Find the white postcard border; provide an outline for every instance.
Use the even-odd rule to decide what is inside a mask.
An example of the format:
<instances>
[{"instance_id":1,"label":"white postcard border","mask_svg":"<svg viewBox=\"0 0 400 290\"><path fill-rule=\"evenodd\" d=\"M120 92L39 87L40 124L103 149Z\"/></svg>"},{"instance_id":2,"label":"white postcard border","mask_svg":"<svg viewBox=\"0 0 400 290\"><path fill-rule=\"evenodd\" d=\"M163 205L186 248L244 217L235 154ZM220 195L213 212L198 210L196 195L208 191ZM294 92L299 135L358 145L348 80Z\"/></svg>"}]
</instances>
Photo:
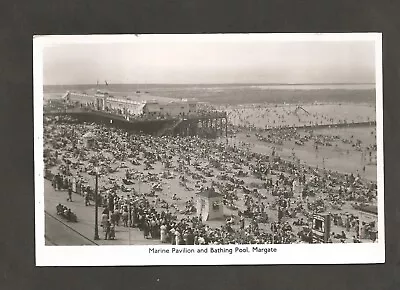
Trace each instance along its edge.
<instances>
[{"instance_id":1,"label":"white postcard border","mask_svg":"<svg viewBox=\"0 0 400 290\"><path fill-rule=\"evenodd\" d=\"M34 103L34 149L35 183L35 220L36 266L104 266L127 265L223 265L252 264L328 264L385 263L384 200L384 165L383 142L383 93L382 70L382 33L339 33L337 34L223 34L179 35L121 35L35 36L33 40ZM215 42L224 41L308 41L312 42L323 41L375 41L376 71L376 112L377 134L377 174L378 196L378 241L374 243L352 244L311 244L269 245L226 245L204 246L170 246L166 245L154 246L82 246L45 246L44 196L43 153L43 48L51 46L62 45L70 43L101 43L112 42L117 43L143 41L165 41L211 41ZM210 253L212 248L232 249L233 253ZM254 247L269 249L276 249L276 252L261 253L252 251ZM173 249L181 250L186 249L193 249L196 253L171 253ZM150 253L151 249L169 249L170 253ZM249 249L249 253L234 252L236 248ZM197 253L197 249L208 249L208 253Z\"/></svg>"}]
</instances>

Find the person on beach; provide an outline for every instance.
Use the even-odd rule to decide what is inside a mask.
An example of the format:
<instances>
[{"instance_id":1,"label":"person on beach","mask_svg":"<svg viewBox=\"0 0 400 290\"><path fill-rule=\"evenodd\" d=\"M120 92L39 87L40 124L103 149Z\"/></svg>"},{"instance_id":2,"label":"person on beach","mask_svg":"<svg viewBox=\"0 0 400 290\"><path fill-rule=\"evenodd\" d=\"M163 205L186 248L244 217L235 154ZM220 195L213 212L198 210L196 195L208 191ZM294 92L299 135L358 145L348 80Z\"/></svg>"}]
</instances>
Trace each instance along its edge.
<instances>
[{"instance_id":1,"label":"person on beach","mask_svg":"<svg viewBox=\"0 0 400 290\"><path fill-rule=\"evenodd\" d=\"M108 219L105 223L105 227L104 225L105 231L105 240L110 239L111 229L111 223Z\"/></svg>"},{"instance_id":2,"label":"person on beach","mask_svg":"<svg viewBox=\"0 0 400 290\"><path fill-rule=\"evenodd\" d=\"M124 208L123 211L122 215L122 219L124 227L128 227L128 223L129 217L128 209L126 208Z\"/></svg>"},{"instance_id":3,"label":"person on beach","mask_svg":"<svg viewBox=\"0 0 400 290\"><path fill-rule=\"evenodd\" d=\"M148 222L146 221L148 220L144 220L143 225L143 234L145 239L149 239L150 237L150 226Z\"/></svg>"},{"instance_id":4,"label":"person on beach","mask_svg":"<svg viewBox=\"0 0 400 290\"><path fill-rule=\"evenodd\" d=\"M72 187L70 186L68 186L68 196L67 201L73 202L72 201Z\"/></svg>"},{"instance_id":5,"label":"person on beach","mask_svg":"<svg viewBox=\"0 0 400 290\"><path fill-rule=\"evenodd\" d=\"M87 190L85 190L84 194L85 206L86 206L90 205L90 201L89 194Z\"/></svg>"},{"instance_id":6,"label":"person on beach","mask_svg":"<svg viewBox=\"0 0 400 290\"><path fill-rule=\"evenodd\" d=\"M111 224L110 227L109 239L112 240L116 239L115 238L115 225Z\"/></svg>"},{"instance_id":7,"label":"person on beach","mask_svg":"<svg viewBox=\"0 0 400 290\"><path fill-rule=\"evenodd\" d=\"M63 185L64 186L62 186L64 190L69 188L69 181L66 175L64 178Z\"/></svg>"},{"instance_id":8,"label":"person on beach","mask_svg":"<svg viewBox=\"0 0 400 290\"><path fill-rule=\"evenodd\" d=\"M167 241L167 226L166 228L165 224L162 224L160 227L160 240L162 243L166 243Z\"/></svg>"},{"instance_id":9,"label":"person on beach","mask_svg":"<svg viewBox=\"0 0 400 290\"><path fill-rule=\"evenodd\" d=\"M169 233L169 237L171 245L176 245L175 233L175 229L173 228L172 227Z\"/></svg>"},{"instance_id":10,"label":"person on beach","mask_svg":"<svg viewBox=\"0 0 400 290\"><path fill-rule=\"evenodd\" d=\"M102 213L101 221L101 225L103 228L103 232L105 232L107 228L108 218L109 220L108 210L106 209L104 209Z\"/></svg>"},{"instance_id":11,"label":"person on beach","mask_svg":"<svg viewBox=\"0 0 400 290\"><path fill-rule=\"evenodd\" d=\"M350 232L350 217L347 213L346 218L345 225L347 233L348 232Z\"/></svg>"},{"instance_id":12,"label":"person on beach","mask_svg":"<svg viewBox=\"0 0 400 290\"><path fill-rule=\"evenodd\" d=\"M53 175L52 182L52 186L57 192L57 179L56 175Z\"/></svg>"},{"instance_id":13,"label":"person on beach","mask_svg":"<svg viewBox=\"0 0 400 290\"><path fill-rule=\"evenodd\" d=\"M245 226L245 218L242 216L240 216L240 230L244 230Z\"/></svg>"},{"instance_id":14,"label":"person on beach","mask_svg":"<svg viewBox=\"0 0 400 290\"><path fill-rule=\"evenodd\" d=\"M61 189L61 177L59 173L58 172L55 176L55 190L58 191Z\"/></svg>"}]
</instances>

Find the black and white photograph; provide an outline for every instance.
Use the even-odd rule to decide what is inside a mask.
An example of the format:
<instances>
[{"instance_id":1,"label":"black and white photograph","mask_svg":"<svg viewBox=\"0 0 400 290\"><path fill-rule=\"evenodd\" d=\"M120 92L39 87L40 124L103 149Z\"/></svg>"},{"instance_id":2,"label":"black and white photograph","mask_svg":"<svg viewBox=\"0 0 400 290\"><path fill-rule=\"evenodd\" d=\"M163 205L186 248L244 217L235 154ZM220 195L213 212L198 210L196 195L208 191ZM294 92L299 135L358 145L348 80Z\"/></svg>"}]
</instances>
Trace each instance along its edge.
<instances>
[{"instance_id":1,"label":"black and white photograph","mask_svg":"<svg viewBox=\"0 0 400 290\"><path fill-rule=\"evenodd\" d=\"M33 40L34 63L35 197L36 264L40 266L147 265L288 264L379 263L385 262L384 221L382 71L382 41L379 33L344 33L340 34L236 34L35 36Z\"/></svg>"}]
</instances>

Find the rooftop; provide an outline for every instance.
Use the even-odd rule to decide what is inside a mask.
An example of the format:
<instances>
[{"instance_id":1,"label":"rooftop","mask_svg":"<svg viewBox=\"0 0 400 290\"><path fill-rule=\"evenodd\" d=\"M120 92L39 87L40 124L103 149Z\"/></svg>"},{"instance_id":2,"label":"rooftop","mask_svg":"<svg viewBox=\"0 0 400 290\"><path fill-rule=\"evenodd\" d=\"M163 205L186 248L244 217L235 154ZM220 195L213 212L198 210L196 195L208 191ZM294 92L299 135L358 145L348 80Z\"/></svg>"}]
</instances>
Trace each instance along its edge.
<instances>
[{"instance_id":1,"label":"rooftop","mask_svg":"<svg viewBox=\"0 0 400 290\"><path fill-rule=\"evenodd\" d=\"M83 138L87 139L91 139L96 138L96 135L92 132L88 131L90 132L87 132L87 133L83 135Z\"/></svg>"},{"instance_id":2,"label":"rooftop","mask_svg":"<svg viewBox=\"0 0 400 290\"><path fill-rule=\"evenodd\" d=\"M219 197L223 196L211 188L209 188L205 190L197 193L197 194L208 198Z\"/></svg>"}]
</instances>

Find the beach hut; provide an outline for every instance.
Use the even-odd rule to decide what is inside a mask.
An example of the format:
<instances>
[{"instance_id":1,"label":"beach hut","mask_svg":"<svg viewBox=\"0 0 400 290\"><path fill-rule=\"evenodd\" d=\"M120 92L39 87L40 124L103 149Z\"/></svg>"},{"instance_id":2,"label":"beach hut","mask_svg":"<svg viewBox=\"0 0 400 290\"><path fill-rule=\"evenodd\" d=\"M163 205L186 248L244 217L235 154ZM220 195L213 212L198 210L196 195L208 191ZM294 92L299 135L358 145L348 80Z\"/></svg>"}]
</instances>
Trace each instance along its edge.
<instances>
[{"instance_id":1,"label":"beach hut","mask_svg":"<svg viewBox=\"0 0 400 290\"><path fill-rule=\"evenodd\" d=\"M94 133L90 132L87 133L85 133L87 134L83 135L83 138L84 146L89 149L93 147L95 143L96 139L96 135Z\"/></svg>"},{"instance_id":2,"label":"beach hut","mask_svg":"<svg viewBox=\"0 0 400 290\"><path fill-rule=\"evenodd\" d=\"M211 188L207 188L207 189L201 192L197 193L197 206L196 204L197 215L202 217L202 221L214 220L223 218L223 196L218 193Z\"/></svg>"}]
</instances>

